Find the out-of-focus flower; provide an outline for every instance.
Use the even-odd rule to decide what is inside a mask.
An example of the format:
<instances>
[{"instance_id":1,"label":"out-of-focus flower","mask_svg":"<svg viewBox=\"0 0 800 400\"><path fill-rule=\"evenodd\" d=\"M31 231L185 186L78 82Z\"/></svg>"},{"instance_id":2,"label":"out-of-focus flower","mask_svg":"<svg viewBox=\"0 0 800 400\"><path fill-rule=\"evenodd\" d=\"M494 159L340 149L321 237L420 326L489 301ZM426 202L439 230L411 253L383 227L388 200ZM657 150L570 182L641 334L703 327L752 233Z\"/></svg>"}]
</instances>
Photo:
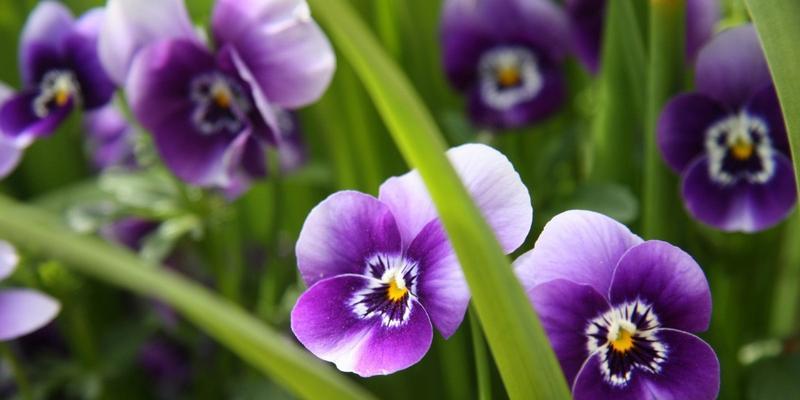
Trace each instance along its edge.
<instances>
[{"instance_id":1,"label":"out-of-focus flower","mask_svg":"<svg viewBox=\"0 0 800 400\"><path fill-rule=\"evenodd\" d=\"M607 0L566 0L566 7L570 20L574 46L578 57L591 72L596 73L600 65L600 57L606 6ZM711 38L716 24L720 17L719 0L686 0L685 55L689 62L693 62L701 47Z\"/></svg>"},{"instance_id":2,"label":"out-of-focus flower","mask_svg":"<svg viewBox=\"0 0 800 400\"><path fill-rule=\"evenodd\" d=\"M25 145L37 138L51 134L66 117L76 108L92 110L105 105L112 97L114 86L105 73L97 56L97 37L104 14L101 9L92 9L76 20L62 4L54 1L44 1L35 8L27 20L21 37L19 58L24 88L0 107L0 131L20 145Z\"/></svg>"},{"instance_id":3,"label":"out-of-focus flower","mask_svg":"<svg viewBox=\"0 0 800 400\"><path fill-rule=\"evenodd\" d=\"M711 314L711 296L707 281L699 265L681 249L662 241L643 241L618 222L599 213L572 210L558 215L546 225L533 250L521 256L515 263L515 270L540 318L576 400L631 399L681 399L710 400L716 398L720 386L719 363L713 349L692 333L707 330Z\"/></svg>"},{"instance_id":4,"label":"out-of-focus flower","mask_svg":"<svg viewBox=\"0 0 800 400\"><path fill-rule=\"evenodd\" d=\"M24 150L24 146L4 134L0 133L0 178L5 177L13 171L19 163L22 157ZM13 91L7 86L0 82L0 109L13 95Z\"/></svg>"},{"instance_id":5,"label":"out-of-focus flower","mask_svg":"<svg viewBox=\"0 0 800 400\"><path fill-rule=\"evenodd\" d=\"M444 5L441 33L443 45L443 62L446 73L452 85L467 95L470 118L477 124L500 129L517 127L541 120L556 112L564 101L565 89L560 67L562 61L569 50L569 38L567 18L560 8L548 0L447 0Z\"/></svg>"},{"instance_id":6,"label":"out-of-focus flower","mask_svg":"<svg viewBox=\"0 0 800 400\"><path fill-rule=\"evenodd\" d=\"M381 186L379 198L352 191L335 193L312 210L305 222L296 246L298 265L303 279L310 287L299 299L291 314L292 330L301 343L319 358L333 362L341 371L351 371L363 376L389 374L408 367L419 361L429 349L433 333L431 323L447 338L453 334L463 319L470 297L460 266L418 172L413 171L405 175L389 179ZM503 155L487 146L471 144L448 150L448 156L497 236L505 251L510 253L523 243L532 223L531 197L513 167Z\"/></svg>"},{"instance_id":7,"label":"out-of-focus flower","mask_svg":"<svg viewBox=\"0 0 800 400\"><path fill-rule=\"evenodd\" d=\"M138 166L135 153L134 139L135 131L115 104L112 103L86 114L84 120L84 128L88 150L95 168L101 170L113 167L121 167L129 169L133 169Z\"/></svg>"},{"instance_id":8,"label":"out-of-focus flower","mask_svg":"<svg viewBox=\"0 0 800 400\"><path fill-rule=\"evenodd\" d=\"M278 142L278 153L280 169L284 172L292 172L302 167L307 162L307 151L305 142L303 138L299 121L293 113L288 111L278 110L277 117L281 138Z\"/></svg>"},{"instance_id":9,"label":"out-of-focus flower","mask_svg":"<svg viewBox=\"0 0 800 400\"><path fill-rule=\"evenodd\" d=\"M54 319L60 309L60 304L54 299L37 291L26 289L2 289L0 293L0 341L11 340L30 333L41 328ZM0 241L0 279L4 279L12 274L20 260L16 251L8 242Z\"/></svg>"},{"instance_id":10,"label":"out-of-focus flower","mask_svg":"<svg viewBox=\"0 0 800 400\"><path fill-rule=\"evenodd\" d=\"M696 91L675 97L665 106L658 123L658 142L663 158L674 171L682 174L682 194L687 209L697 220L722 230L752 232L769 228L788 216L796 203L797 195L787 136L780 107L758 39L752 25L723 31L699 52L695 77Z\"/></svg>"},{"instance_id":11,"label":"out-of-focus flower","mask_svg":"<svg viewBox=\"0 0 800 400\"><path fill-rule=\"evenodd\" d=\"M168 167L180 178L194 185L228 188L235 193L252 178L266 175L265 149L267 145L280 143L278 110L298 108L315 101L329 84L335 65L335 59L329 42L314 21L304 0L273 1L261 0L217 0L212 17L212 35L216 48L211 50L193 33L183 3L176 1L111 0L100 45L103 62L117 79L124 82L131 108L142 125L153 133L157 149Z\"/></svg>"},{"instance_id":12,"label":"out-of-focus flower","mask_svg":"<svg viewBox=\"0 0 800 400\"><path fill-rule=\"evenodd\" d=\"M143 240L157 229L160 223L135 217L129 217L120 219L102 228L101 233L106 239L123 245L133 250L140 250L143 244Z\"/></svg>"}]
</instances>

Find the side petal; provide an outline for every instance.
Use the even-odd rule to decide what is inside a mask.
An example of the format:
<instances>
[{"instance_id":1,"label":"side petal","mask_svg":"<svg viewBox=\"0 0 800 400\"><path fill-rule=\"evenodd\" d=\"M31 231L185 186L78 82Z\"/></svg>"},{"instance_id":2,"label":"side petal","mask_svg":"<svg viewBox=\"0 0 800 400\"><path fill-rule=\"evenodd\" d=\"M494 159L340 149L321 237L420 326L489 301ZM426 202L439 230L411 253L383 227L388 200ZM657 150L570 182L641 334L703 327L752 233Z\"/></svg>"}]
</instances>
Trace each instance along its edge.
<instances>
[{"instance_id":1,"label":"side petal","mask_svg":"<svg viewBox=\"0 0 800 400\"><path fill-rule=\"evenodd\" d=\"M672 98L663 109L659 118L657 128L657 140L660 152L665 161L676 173L681 173L698 156L704 153L706 131L716 121L725 116L726 112L718 102L708 96L697 93L685 93Z\"/></svg>"},{"instance_id":2,"label":"side petal","mask_svg":"<svg viewBox=\"0 0 800 400\"><path fill-rule=\"evenodd\" d=\"M9 243L3 240L0 240L0 280L5 279L13 273L19 262L19 256L14 247Z\"/></svg>"},{"instance_id":3,"label":"side petal","mask_svg":"<svg viewBox=\"0 0 800 400\"><path fill-rule=\"evenodd\" d=\"M27 146L35 139L50 135L56 130L63 120L67 118L73 108L72 100L65 106L56 108L42 119L34 111L34 100L40 94L35 89L18 93L0 106L0 132L16 145L23 147Z\"/></svg>"},{"instance_id":4,"label":"side petal","mask_svg":"<svg viewBox=\"0 0 800 400\"><path fill-rule=\"evenodd\" d=\"M298 267L306 284L310 286L320 280L334 276L349 273L363 274L366 270L366 260L377 253L390 254L399 254L401 250L401 241L395 220L389 207L373 197L356 191L343 191L335 193L312 209L305 221L296 244L296 251Z\"/></svg>"},{"instance_id":5,"label":"side petal","mask_svg":"<svg viewBox=\"0 0 800 400\"><path fill-rule=\"evenodd\" d=\"M448 150L447 155L468 191L482 212L506 252L511 253L522 244L530 231L533 215L530 194L513 166L503 154L488 146L480 144L466 144ZM388 179L380 188L379 198L389 206L395 216L404 242L409 244L425 226L438 215L418 171L414 170L402 176Z\"/></svg>"},{"instance_id":6,"label":"side petal","mask_svg":"<svg viewBox=\"0 0 800 400\"><path fill-rule=\"evenodd\" d=\"M74 19L71 13L62 3L54 1L42 1L33 9L26 22L21 35L19 51L20 69L25 86L34 85L36 79L34 75L36 60L44 47L53 52L58 52L62 45L63 41L69 33L74 23Z\"/></svg>"},{"instance_id":7,"label":"side petal","mask_svg":"<svg viewBox=\"0 0 800 400\"><path fill-rule=\"evenodd\" d=\"M580 370L572 386L572 393L574 400L664 400L654 397L648 390L640 376L634 376L628 384L623 387L615 386L606 381L601 372L601 360L599 355L595 354L586 361Z\"/></svg>"},{"instance_id":8,"label":"side petal","mask_svg":"<svg viewBox=\"0 0 800 400\"><path fill-rule=\"evenodd\" d=\"M745 112L750 116L760 118L767 126L767 130L773 146L786 155L791 154L783 116L780 105L774 85L770 84L765 86L752 97L748 101L744 108Z\"/></svg>"},{"instance_id":9,"label":"side petal","mask_svg":"<svg viewBox=\"0 0 800 400\"><path fill-rule=\"evenodd\" d=\"M296 337L308 350L321 359L335 363L340 370L347 372L354 372L363 377L389 374L406 368L418 362L427 352L431 344L433 333L430 321L423 307L416 300L412 300L412 306L408 320L399 326L383 326L380 318L363 318L354 311L351 301L356 292L369 286L370 278L354 275L343 275L317 282L299 298L291 314L291 328Z\"/></svg>"},{"instance_id":10,"label":"side petal","mask_svg":"<svg viewBox=\"0 0 800 400\"><path fill-rule=\"evenodd\" d=\"M442 46L442 60L445 72L452 85L456 88L463 91L470 87L475 80L480 60L483 52L495 44L492 26L486 23L481 16L480 2L469 0L446 0L443 5L440 35Z\"/></svg>"},{"instance_id":11,"label":"side petal","mask_svg":"<svg viewBox=\"0 0 800 400\"><path fill-rule=\"evenodd\" d=\"M695 332L705 331L710 323L711 313L711 294L707 280L701 268L691 256L679 248L666 242L651 240L635 246L622 256L616 268L609 293L610 302L615 305L640 299L653 306L654 313L658 318L661 326Z\"/></svg>"},{"instance_id":12,"label":"side petal","mask_svg":"<svg viewBox=\"0 0 800 400\"><path fill-rule=\"evenodd\" d=\"M15 143L0 133L0 179L10 174L14 170L21 160L24 151L23 147Z\"/></svg>"},{"instance_id":13,"label":"side petal","mask_svg":"<svg viewBox=\"0 0 800 400\"><path fill-rule=\"evenodd\" d=\"M101 28L98 51L100 60L107 73L117 85L123 85L135 54L146 45L163 39L180 38L198 41L183 0L109 0L106 5L106 17Z\"/></svg>"},{"instance_id":14,"label":"side petal","mask_svg":"<svg viewBox=\"0 0 800 400\"><path fill-rule=\"evenodd\" d=\"M98 39L99 31L105 15L103 9L96 8L86 12L75 24L74 28L65 39L65 54L80 86L82 105L85 109L95 109L109 102L115 90L115 86L106 73L98 56Z\"/></svg>"},{"instance_id":15,"label":"side petal","mask_svg":"<svg viewBox=\"0 0 800 400\"><path fill-rule=\"evenodd\" d=\"M591 285L598 293L607 293L610 286L614 269L624 253L633 246L642 243L642 239L630 232L629 228L606 216L595 212L580 210L571 210L559 214L546 224L533 249L519 257L514 264L514 268L524 287L528 290L542 283L557 279L563 279L580 284Z\"/></svg>"},{"instance_id":16,"label":"side petal","mask_svg":"<svg viewBox=\"0 0 800 400\"><path fill-rule=\"evenodd\" d=\"M335 69L335 57L328 39L311 17L306 0L282 0L278 1L256 0L218 0L215 6L212 19L212 28L217 44L233 46L248 68L254 75L261 89L270 101L284 108L295 108L307 105L317 100L329 85Z\"/></svg>"},{"instance_id":17,"label":"side petal","mask_svg":"<svg viewBox=\"0 0 800 400\"><path fill-rule=\"evenodd\" d=\"M695 85L697 90L711 97L733 109L737 109L746 103L749 98L765 85L771 82L769 71L759 40L752 24L726 30L719 34L700 50L697 58L695 72Z\"/></svg>"},{"instance_id":18,"label":"side petal","mask_svg":"<svg viewBox=\"0 0 800 400\"><path fill-rule=\"evenodd\" d=\"M547 282L527 290L527 294L539 317L552 346L558 358L567 382L573 383L581 367L590 355L587 342L586 330L591 320L608 311L611 307L605 297L590 286L578 284L565 280L560 279Z\"/></svg>"},{"instance_id":19,"label":"side petal","mask_svg":"<svg viewBox=\"0 0 800 400\"><path fill-rule=\"evenodd\" d=\"M643 381L655 399L664 400L681 400L685 399L702 400L712 400L717 398L720 386L720 366L716 354L710 346L698 337L682 331L669 329L659 330L659 335L668 348L668 355L660 373L656 374L649 374Z\"/></svg>"},{"instance_id":20,"label":"side petal","mask_svg":"<svg viewBox=\"0 0 800 400\"><path fill-rule=\"evenodd\" d=\"M0 290L0 341L11 340L35 331L53 320L60 310L60 304L53 298L32 290L18 289Z\"/></svg>"}]
</instances>

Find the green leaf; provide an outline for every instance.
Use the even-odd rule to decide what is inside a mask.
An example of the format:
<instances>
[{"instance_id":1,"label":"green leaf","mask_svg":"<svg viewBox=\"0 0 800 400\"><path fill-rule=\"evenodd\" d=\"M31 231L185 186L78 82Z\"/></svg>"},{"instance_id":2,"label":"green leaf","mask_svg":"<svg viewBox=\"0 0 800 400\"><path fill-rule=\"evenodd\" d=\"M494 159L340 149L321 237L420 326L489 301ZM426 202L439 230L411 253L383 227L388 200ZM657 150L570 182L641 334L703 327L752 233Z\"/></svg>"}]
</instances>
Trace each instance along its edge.
<instances>
[{"instance_id":1,"label":"green leaf","mask_svg":"<svg viewBox=\"0 0 800 400\"><path fill-rule=\"evenodd\" d=\"M237 306L220 298L201 286L163 268L154 268L124 249L112 246L96 238L74 234L56 224L53 217L32 207L20 204L0 196L0 237L32 251L38 251L61 261L68 267L106 282L167 303L255 368L268 375L301 397L311 399L370 399L371 395L298 347L277 332L264 325Z\"/></svg>"},{"instance_id":2,"label":"green leaf","mask_svg":"<svg viewBox=\"0 0 800 400\"><path fill-rule=\"evenodd\" d=\"M629 223L636 219L639 209L639 205L637 200L630 190L623 186L615 184L604 184L588 183L578 187L572 195L565 203L559 204L560 212L572 209L581 209L599 212L608 216L622 223Z\"/></svg>"},{"instance_id":3,"label":"green leaf","mask_svg":"<svg viewBox=\"0 0 800 400\"><path fill-rule=\"evenodd\" d=\"M401 152L408 162L419 171L434 201L460 261L473 296L474 304L510 398L529 399L569 399L569 391L547 338L521 286L514 276L508 260L491 231L445 156L446 145L438 128L407 78L379 45L373 35L344 0L312 0L311 4L316 16L327 30L337 47L359 75Z\"/></svg>"}]
</instances>

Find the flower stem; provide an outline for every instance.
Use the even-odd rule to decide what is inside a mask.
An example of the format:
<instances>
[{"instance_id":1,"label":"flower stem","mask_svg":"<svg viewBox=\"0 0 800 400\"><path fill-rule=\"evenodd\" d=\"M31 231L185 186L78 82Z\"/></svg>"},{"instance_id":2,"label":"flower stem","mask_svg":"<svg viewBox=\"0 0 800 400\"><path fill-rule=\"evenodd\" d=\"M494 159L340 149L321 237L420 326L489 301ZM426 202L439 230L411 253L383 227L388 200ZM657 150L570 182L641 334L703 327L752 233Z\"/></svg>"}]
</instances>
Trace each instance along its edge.
<instances>
[{"instance_id":1,"label":"flower stem","mask_svg":"<svg viewBox=\"0 0 800 400\"><path fill-rule=\"evenodd\" d=\"M471 305L469 311L469 317L476 371L478 388L478 400L490 400L492 396L490 370L489 360L487 355L486 346L481 326L476 312Z\"/></svg>"},{"instance_id":2,"label":"flower stem","mask_svg":"<svg viewBox=\"0 0 800 400\"><path fill-rule=\"evenodd\" d=\"M773 301L770 318L770 333L779 338L789 336L797 326L798 318L798 299L800 299L800 246L796 246L800 238L800 213L795 213L789 220L783 234L781 252L779 260L779 269L776 275Z\"/></svg>"},{"instance_id":3,"label":"flower stem","mask_svg":"<svg viewBox=\"0 0 800 400\"><path fill-rule=\"evenodd\" d=\"M22 366L19 362L13 351L7 343L0 343L0 352L10 367L16 381L18 391L22 399L27 400L32 400L33 397L30 385L26 374Z\"/></svg>"}]
</instances>

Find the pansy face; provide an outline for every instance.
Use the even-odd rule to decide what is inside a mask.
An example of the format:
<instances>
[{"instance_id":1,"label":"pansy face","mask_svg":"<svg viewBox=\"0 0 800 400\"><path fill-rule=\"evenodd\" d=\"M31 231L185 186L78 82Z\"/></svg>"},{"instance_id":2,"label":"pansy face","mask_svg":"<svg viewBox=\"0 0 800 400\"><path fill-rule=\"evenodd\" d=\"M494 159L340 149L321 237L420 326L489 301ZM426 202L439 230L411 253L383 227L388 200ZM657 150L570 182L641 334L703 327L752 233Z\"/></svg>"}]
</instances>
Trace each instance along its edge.
<instances>
[{"instance_id":1,"label":"pansy face","mask_svg":"<svg viewBox=\"0 0 800 400\"><path fill-rule=\"evenodd\" d=\"M79 105L81 101L80 86L75 77L74 73L69 70L54 69L45 73L39 85L39 94L33 100L32 106L37 117L41 118L45 118L57 109L66 107L69 105Z\"/></svg>"},{"instance_id":2,"label":"pansy face","mask_svg":"<svg viewBox=\"0 0 800 400\"><path fill-rule=\"evenodd\" d=\"M418 263L400 255L393 255L377 254L366 260L366 269L363 275L373 277L368 287L354 294L351 305L355 314L363 319L380 318L382 325L386 327L395 327L407 323L410 317L413 306L412 298L417 299L417 282L419 275Z\"/></svg>"},{"instance_id":3,"label":"pansy face","mask_svg":"<svg viewBox=\"0 0 800 400\"><path fill-rule=\"evenodd\" d=\"M236 134L243 130L248 122L248 114L252 109L252 104L247 95L243 86L232 78L220 72L212 72L197 76L191 81L190 97L195 106L192 115L193 122L200 133L205 135L222 134Z\"/></svg>"},{"instance_id":4,"label":"pansy face","mask_svg":"<svg viewBox=\"0 0 800 400\"><path fill-rule=\"evenodd\" d=\"M542 89L543 81L538 66L535 54L530 50L524 47L510 46L512 47L500 47L489 50L482 56L479 64L480 84L481 95L489 106L501 110L506 110L516 105L530 100L537 96Z\"/></svg>"},{"instance_id":5,"label":"pansy face","mask_svg":"<svg viewBox=\"0 0 800 400\"><path fill-rule=\"evenodd\" d=\"M709 173L712 180L723 185L735 184L738 180L743 179L750 183L759 184L767 183L774 176L775 164L773 157L773 149L769 134L769 126L760 118L743 112L737 115L732 115L715 123L707 130L705 143L709 161Z\"/></svg>"}]
</instances>

